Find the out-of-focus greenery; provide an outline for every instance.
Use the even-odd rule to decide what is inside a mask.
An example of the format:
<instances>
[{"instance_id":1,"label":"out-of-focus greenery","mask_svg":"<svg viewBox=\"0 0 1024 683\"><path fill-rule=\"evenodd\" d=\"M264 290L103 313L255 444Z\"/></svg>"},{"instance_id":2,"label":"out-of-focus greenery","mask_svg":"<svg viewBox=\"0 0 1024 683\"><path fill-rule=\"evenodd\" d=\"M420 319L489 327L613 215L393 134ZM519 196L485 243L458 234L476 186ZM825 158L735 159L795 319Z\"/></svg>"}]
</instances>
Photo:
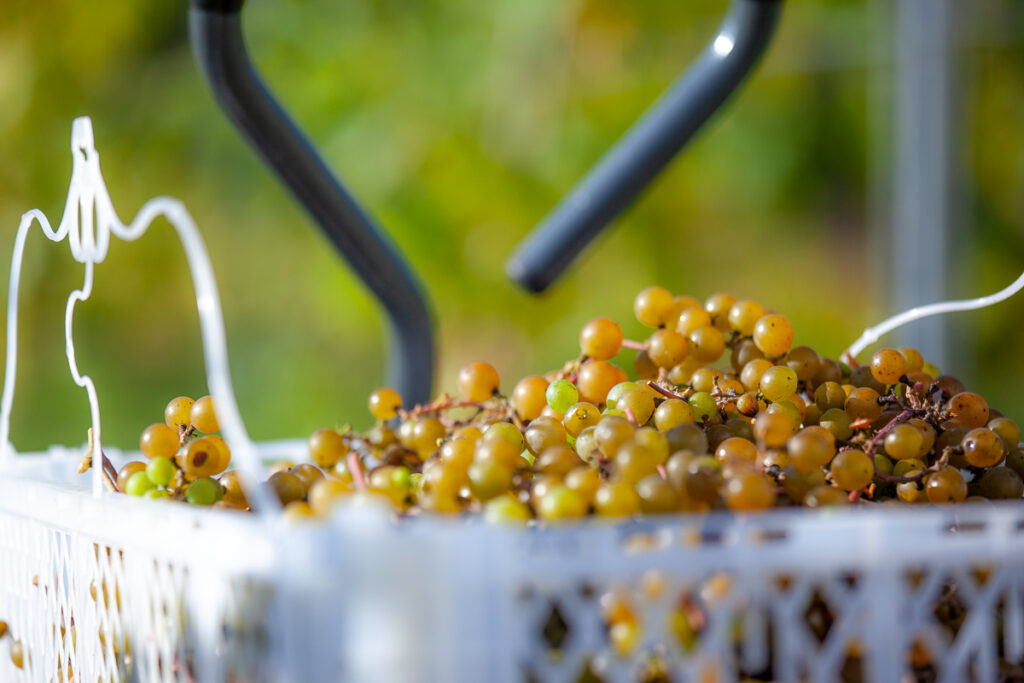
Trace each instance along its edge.
<instances>
[{"instance_id":1,"label":"out-of-focus greenery","mask_svg":"<svg viewBox=\"0 0 1024 683\"><path fill-rule=\"evenodd\" d=\"M725 0L566 0L304 0L251 0L244 16L250 49L266 79L330 163L403 248L431 293L440 336L439 389L451 389L461 363L487 358L501 370L507 390L521 374L545 371L576 354L579 326L599 314L619 319L632 339L644 334L630 312L636 291L654 282L701 298L721 289L760 300L792 317L801 341L833 355L884 314L879 275L886 240L872 240L868 171L875 78L889 69L887 40L861 1L788 2L776 39L753 79L628 213L594 245L550 293L534 298L517 290L502 274L510 250L701 49L725 10ZM55 221L63 207L70 167L69 126L74 115L92 115L105 177L123 219L154 194L184 199L203 232L219 279L236 390L251 433L258 438L302 436L325 424L370 422L364 398L383 378L382 324L374 304L302 213L249 152L212 102L193 64L187 40L185 0L13 1L0 12L0 217L0 257L7 262L20 213L38 205ZM185 261L169 226L160 223L137 244L116 244L97 272L95 297L79 309L75 327L80 366L98 381L107 442L130 446L173 395L206 393L198 330ZM987 294L1015 278L1024 262L1024 12L1006 0L961 13L956 61L964 79L961 178L970 202L962 212L963 244L949 275L955 295ZM20 366L11 436L21 450L84 441L88 421L84 395L70 380L63 354L63 301L82 276L64 244L52 245L35 232L29 242L21 302ZM1024 303L1018 301L956 319L968 330L970 383L1013 416L1024 419L1019 379L1024 375Z\"/></svg>"}]
</instances>

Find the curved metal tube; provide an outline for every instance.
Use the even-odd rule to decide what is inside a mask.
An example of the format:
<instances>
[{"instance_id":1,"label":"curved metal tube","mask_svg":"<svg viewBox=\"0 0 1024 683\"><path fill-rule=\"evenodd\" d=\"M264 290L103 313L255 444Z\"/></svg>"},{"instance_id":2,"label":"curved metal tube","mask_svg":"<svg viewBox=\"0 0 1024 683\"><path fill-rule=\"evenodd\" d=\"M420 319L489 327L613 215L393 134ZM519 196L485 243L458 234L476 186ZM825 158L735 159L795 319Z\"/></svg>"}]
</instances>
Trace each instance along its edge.
<instances>
[{"instance_id":1,"label":"curved metal tube","mask_svg":"<svg viewBox=\"0 0 1024 683\"><path fill-rule=\"evenodd\" d=\"M247 141L319 225L388 314L391 331L388 384L399 391L407 405L427 402L431 397L434 367L434 335L426 297L414 274L401 255L336 178L260 80L246 53L239 16L244 0L193 0L190 11L190 36L196 61L221 108Z\"/></svg>"},{"instance_id":2,"label":"curved metal tube","mask_svg":"<svg viewBox=\"0 0 1024 683\"><path fill-rule=\"evenodd\" d=\"M733 0L730 11L715 37L697 60L633 126L520 245L506 264L506 273L528 291L538 293L549 287L593 238L597 236L663 169L739 85L761 56L775 28L781 9L782 0Z\"/></svg>"}]
</instances>

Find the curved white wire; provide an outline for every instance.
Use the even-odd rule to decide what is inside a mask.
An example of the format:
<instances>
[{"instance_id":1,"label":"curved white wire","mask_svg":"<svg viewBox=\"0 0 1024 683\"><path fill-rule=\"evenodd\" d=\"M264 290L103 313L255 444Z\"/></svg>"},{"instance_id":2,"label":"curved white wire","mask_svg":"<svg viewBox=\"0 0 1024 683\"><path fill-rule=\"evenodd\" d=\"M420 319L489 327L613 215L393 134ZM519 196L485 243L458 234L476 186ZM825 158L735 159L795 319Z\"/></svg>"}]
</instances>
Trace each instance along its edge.
<instances>
[{"instance_id":1,"label":"curved white wire","mask_svg":"<svg viewBox=\"0 0 1024 683\"><path fill-rule=\"evenodd\" d=\"M90 406L96 462L93 468L93 492L102 496L102 468L98 460L102 448L100 412L96 389L91 377L82 374L78 367L73 338L73 315L76 304L89 298L92 292L95 265L106 258L111 234L125 241L137 240L157 217L164 216L175 229L186 255L195 290L209 389L216 402L218 417L225 439L241 465L253 475L262 478L263 465L242 421L231 381L221 306L210 260L196 225L182 203L168 197L158 197L146 202L128 226L120 220L114 208L100 170L99 156L94 146L91 119L81 116L73 121L71 141L73 164L67 200L60 224L54 231L46 215L36 209L26 212L21 219L12 256L8 304L6 367L0 409L0 445L8 458L16 452L9 439L10 421L16 376L18 304L19 285L26 238L32 225L37 222L48 239L57 243L67 237L73 258L84 265L83 285L69 296L65 312L66 353L71 373L76 384L86 390ZM260 486L251 491L256 508L271 510L277 505Z\"/></svg>"},{"instance_id":2,"label":"curved white wire","mask_svg":"<svg viewBox=\"0 0 1024 683\"><path fill-rule=\"evenodd\" d=\"M892 317L873 327L866 329L859 338L844 351L840 358L854 358L868 346L877 341L881 336L910 322L927 317L952 312L980 309L1006 300L1024 288L1024 272L1011 285L991 295L974 299L942 302L916 307Z\"/></svg>"}]
</instances>

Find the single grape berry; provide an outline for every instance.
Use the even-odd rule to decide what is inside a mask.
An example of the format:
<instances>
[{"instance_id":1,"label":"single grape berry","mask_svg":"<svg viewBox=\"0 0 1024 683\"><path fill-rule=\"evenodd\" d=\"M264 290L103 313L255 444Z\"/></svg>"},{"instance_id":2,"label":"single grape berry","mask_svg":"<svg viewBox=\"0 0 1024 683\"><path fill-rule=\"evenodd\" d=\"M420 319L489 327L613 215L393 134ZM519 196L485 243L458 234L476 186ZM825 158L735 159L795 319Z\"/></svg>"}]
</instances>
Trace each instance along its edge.
<instances>
[{"instance_id":1,"label":"single grape berry","mask_svg":"<svg viewBox=\"0 0 1024 683\"><path fill-rule=\"evenodd\" d=\"M606 360L612 358L619 352L623 339L623 333L621 327L612 320L605 318L597 318L587 323L581 331L579 341L582 353L591 358L598 360Z\"/></svg>"},{"instance_id":2,"label":"single grape berry","mask_svg":"<svg viewBox=\"0 0 1024 683\"><path fill-rule=\"evenodd\" d=\"M368 402L369 410L373 417L379 420L389 420L397 416L397 412L402 406L402 399L398 392L386 387L375 390L370 396Z\"/></svg>"},{"instance_id":3,"label":"single grape berry","mask_svg":"<svg viewBox=\"0 0 1024 683\"><path fill-rule=\"evenodd\" d=\"M874 476L874 465L871 458L860 449L850 449L838 453L833 459L830 466L830 471L834 484L845 491L855 491L863 489L870 484Z\"/></svg>"},{"instance_id":4,"label":"single grape berry","mask_svg":"<svg viewBox=\"0 0 1024 683\"><path fill-rule=\"evenodd\" d=\"M641 291L634 300L634 313L641 324L654 328L664 325L675 303L673 296L668 290L653 285Z\"/></svg>"},{"instance_id":5,"label":"single grape berry","mask_svg":"<svg viewBox=\"0 0 1024 683\"><path fill-rule=\"evenodd\" d=\"M500 380L497 370L491 365L485 362L477 361L464 366L458 373L458 386L463 397L471 401L480 402L490 399L498 390Z\"/></svg>"},{"instance_id":6,"label":"single grape berry","mask_svg":"<svg viewBox=\"0 0 1024 683\"><path fill-rule=\"evenodd\" d=\"M996 466L1002 459L1004 454L1004 448L1002 440L996 433L989 429L983 427L970 430L963 438L961 445L963 449L965 458L971 466L984 468Z\"/></svg>"},{"instance_id":7,"label":"single grape berry","mask_svg":"<svg viewBox=\"0 0 1024 683\"><path fill-rule=\"evenodd\" d=\"M168 403L164 411L165 421L167 425L177 430L181 428L187 428L191 423L190 412L195 400L189 397L181 396L173 399Z\"/></svg>"},{"instance_id":8,"label":"single grape berry","mask_svg":"<svg viewBox=\"0 0 1024 683\"><path fill-rule=\"evenodd\" d=\"M348 453L349 448L347 443L337 431L332 429L321 429L309 437L308 444L311 459L319 466L327 468L332 467Z\"/></svg>"},{"instance_id":9,"label":"single grape berry","mask_svg":"<svg viewBox=\"0 0 1024 683\"><path fill-rule=\"evenodd\" d=\"M690 348L690 343L684 335L674 330L664 329L659 329L651 335L647 343L647 352L651 360L658 366L664 368L669 368L680 363L686 356Z\"/></svg>"},{"instance_id":10,"label":"single grape berry","mask_svg":"<svg viewBox=\"0 0 1024 683\"><path fill-rule=\"evenodd\" d=\"M604 403L608 392L617 384L627 379L626 373L610 362L602 360L589 360L582 364L576 380L580 399L596 405Z\"/></svg>"},{"instance_id":11,"label":"single grape berry","mask_svg":"<svg viewBox=\"0 0 1024 683\"><path fill-rule=\"evenodd\" d=\"M587 427L595 426L601 418L599 410L593 404L585 402L580 402L573 405L565 414L563 421L563 425L570 436L576 437Z\"/></svg>"},{"instance_id":12,"label":"single grape berry","mask_svg":"<svg viewBox=\"0 0 1024 683\"><path fill-rule=\"evenodd\" d=\"M146 468L146 474L150 481L159 486L167 486L171 481L174 475L176 468L172 460L165 457L157 457L151 459Z\"/></svg>"},{"instance_id":13,"label":"single grape berry","mask_svg":"<svg viewBox=\"0 0 1024 683\"><path fill-rule=\"evenodd\" d=\"M976 393L968 392L959 392L949 400L948 407L952 417L966 427L970 429L983 427L989 422L989 407L985 399Z\"/></svg>"},{"instance_id":14,"label":"single grape berry","mask_svg":"<svg viewBox=\"0 0 1024 683\"><path fill-rule=\"evenodd\" d=\"M705 309L699 306L695 306L685 309L680 315L676 326L676 330L687 337L694 331L700 328L712 326L711 317Z\"/></svg>"},{"instance_id":15,"label":"single grape berry","mask_svg":"<svg viewBox=\"0 0 1024 683\"><path fill-rule=\"evenodd\" d=\"M214 401L211 396L204 396L197 400L193 405L190 412L191 425L198 431L205 434L211 434L220 430L219 422L215 410Z\"/></svg>"},{"instance_id":16,"label":"single grape berry","mask_svg":"<svg viewBox=\"0 0 1024 683\"><path fill-rule=\"evenodd\" d=\"M128 480L125 489L125 493L132 496L142 496L148 491L155 488L156 484L150 479L145 471L135 472Z\"/></svg>"},{"instance_id":17,"label":"single grape berry","mask_svg":"<svg viewBox=\"0 0 1024 683\"><path fill-rule=\"evenodd\" d=\"M884 385L896 384L907 371L905 358L899 351L889 348L885 348L873 353L870 362L870 373L880 383Z\"/></svg>"},{"instance_id":18,"label":"single grape berry","mask_svg":"<svg viewBox=\"0 0 1024 683\"><path fill-rule=\"evenodd\" d=\"M693 356L702 363L712 363L718 360L725 352L725 339L722 333L717 327L709 326L704 326L693 330L689 335L689 339Z\"/></svg>"},{"instance_id":19,"label":"single grape berry","mask_svg":"<svg viewBox=\"0 0 1024 683\"><path fill-rule=\"evenodd\" d=\"M761 376L759 383L759 388L766 399L770 401L778 401L786 399L797 391L798 379L796 372L787 366L774 366L767 369Z\"/></svg>"},{"instance_id":20,"label":"single grape berry","mask_svg":"<svg viewBox=\"0 0 1024 683\"><path fill-rule=\"evenodd\" d=\"M791 346L794 335L791 323L783 316L776 314L768 314L758 319L753 332L753 339L758 348L769 357L779 356L787 352Z\"/></svg>"},{"instance_id":21,"label":"single grape berry","mask_svg":"<svg viewBox=\"0 0 1024 683\"><path fill-rule=\"evenodd\" d=\"M540 376L529 376L522 379L515 385L511 399L513 407L523 420L533 420L540 416L547 402L545 393L549 385L548 381Z\"/></svg>"},{"instance_id":22,"label":"single grape berry","mask_svg":"<svg viewBox=\"0 0 1024 683\"><path fill-rule=\"evenodd\" d=\"M146 428L140 438L140 451L148 458L162 457L173 458L180 446L180 438L177 431L165 424L157 423Z\"/></svg>"},{"instance_id":23,"label":"single grape berry","mask_svg":"<svg viewBox=\"0 0 1024 683\"><path fill-rule=\"evenodd\" d=\"M198 479L190 484L186 490L185 495L185 500L190 504L207 506L212 505L223 497L223 490L219 483L210 478L204 477Z\"/></svg>"},{"instance_id":24,"label":"single grape berry","mask_svg":"<svg viewBox=\"0 0 1024 683\"><path fill-rule=\"evenodd\" d=\"M546 394L547 402L551 409L560 415L565 413L571 406L578 402L579 398L579 393L576 387L569 381L562 378L551 383L546 390Z\"/></svg>"},{"instance_id":25,"label":"single grape berry","mask_svg":"<svg viewBox=\"0 0 1024 683\"><path fill-rule=\"evenodd\" d=\"M741 300L734 303L728 313L728 320L732 329L744 336L749 336L753 335L755 327L759 319L764 316L764 309L758 302L750 300Z\"/></svg>"},{"instance_id":26,"label":"single grape berry","mask_svg":"<svg viewBox=\"0 0 1024 683\"><path fill-rule=\"evenodd\" d=\"M700 423L705 419L710 419L717 410L717 405L714 398L707 392L697 391L688 398L688 403L693 411L695 422Z\"/></svg>"}]
</instances>

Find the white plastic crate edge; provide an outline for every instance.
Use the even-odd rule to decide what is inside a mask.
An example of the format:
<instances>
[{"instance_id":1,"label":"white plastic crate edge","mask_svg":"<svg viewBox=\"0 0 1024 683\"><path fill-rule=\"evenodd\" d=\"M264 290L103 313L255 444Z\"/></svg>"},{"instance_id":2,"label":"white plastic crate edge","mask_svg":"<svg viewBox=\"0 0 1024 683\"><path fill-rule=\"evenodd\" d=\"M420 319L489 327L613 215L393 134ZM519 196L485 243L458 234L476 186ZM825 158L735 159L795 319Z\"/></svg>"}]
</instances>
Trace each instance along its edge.
<instances>
[{"instance_id":1,"label":"white plastic crate edge","mask_svg":"<svg viewBox=\"0 0 1024 683\"><path fill-rule=\"evenodd\" d=\"M91 120L87 116L74 119L71 136L72 170L64 212L56 231L42 210L34 209L23 214L17 233L12 257L8 301L7 342L4 382L0 413L0 460L16 452L10 441L10 416L13 404L17 365L18 298L22 263L27 235L34 223L38 223L45 236L56 243L67 239L74 259L84 265L83 286L69 295L65 313L66 353L74 382L87 391L93 438L97 453L102 451L102 434L99 403L95 386L90 376L81 373L77 363L73 335L73 314L77 303L91 296L95 266L105 259L112 235L126 241L133 241L141 237L157 217L164 216L174 228L184 249L194 285L209 389L217 404L218 419L233 456L253 477L259 477L264 471L239 412L230 375L225 334L219 296L210 260L193 219L180 201L159 196L144 204L129 225L122 223L115 210L101 172L98 153L95 147ZM250 493L250 500L265 512L278 509L277 501L258 485ZM97 497L103 494L101 467L94 467L93 492Z\"/></svg>"}]
</instances>

